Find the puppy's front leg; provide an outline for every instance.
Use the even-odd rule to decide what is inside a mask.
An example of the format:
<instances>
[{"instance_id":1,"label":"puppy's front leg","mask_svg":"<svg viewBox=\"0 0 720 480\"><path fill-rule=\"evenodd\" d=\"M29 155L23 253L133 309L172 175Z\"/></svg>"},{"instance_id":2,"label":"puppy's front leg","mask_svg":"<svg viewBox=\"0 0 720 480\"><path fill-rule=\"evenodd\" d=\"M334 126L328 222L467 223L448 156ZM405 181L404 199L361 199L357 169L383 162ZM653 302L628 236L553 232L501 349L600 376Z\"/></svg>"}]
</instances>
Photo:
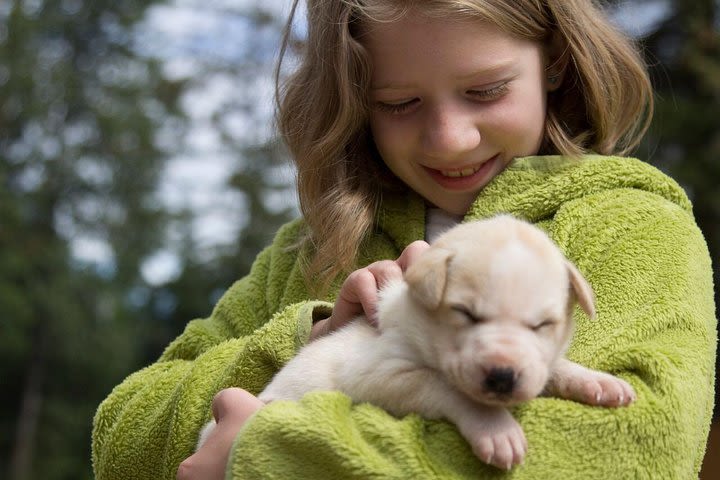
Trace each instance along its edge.
<instances>
[{"instance_id":1,"label":"puppy's front leg","mask_svg":"<svg viewBox=\"0 0 720 480\"><path fill-rule=\"evenodd\" d=\"M363 379L354 378L359 382L352 386L347 386L346 390L358 401L366 401L382 407L397 416L415 412L426 418L433 419L444 418L454 423L470 445L475 455L483 461L499 468L509 469L514 465L522 463L527 450L527 443L522 428L506 409L498 407L489 407L474 402L446 382L439 373L431 369L410 364L390 366L384 363Z\"/></svg>"},{"instance_id":2,"label":"puppy's front leg","mask_svg":"<svg viewBox=\"0 0 720 480\"><path fill-rule=\"evenodd\" d=\"M448 413L447 418L455 423L463 437L467 440L476 456L487 463L503 469L510 470L512 466L523 463L524 458L528 448L527 441L522 428L506 408L492 407L474 404L474 411L463 412L460 408Z\"/></svg>"},{"instance_id":3,"label":"puppy's front leg","mask_svg":"<svg viewBox=\"0 0 720 480\"><path fill-rule=\"evenodd\" d=\"M637 398L633 387L623 380L607 373L592 370L563 358L557 362L546 388L546 394L593 405L612 407L627 406Z\"/></svg>"}]
</instances>

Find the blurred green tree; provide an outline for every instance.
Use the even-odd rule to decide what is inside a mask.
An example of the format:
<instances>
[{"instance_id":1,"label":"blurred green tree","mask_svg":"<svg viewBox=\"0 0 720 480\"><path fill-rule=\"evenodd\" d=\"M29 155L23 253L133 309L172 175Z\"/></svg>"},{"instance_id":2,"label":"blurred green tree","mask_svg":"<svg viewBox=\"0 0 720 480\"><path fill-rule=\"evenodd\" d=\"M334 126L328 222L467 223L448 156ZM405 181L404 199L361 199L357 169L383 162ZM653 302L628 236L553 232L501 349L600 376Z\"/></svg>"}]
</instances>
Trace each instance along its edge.
<instances>
[{"instance_id":1,"label":"blurred green tree","mask_svg":"<svg viewBox=\"0 0 720 480\"><path fill-rule=\"evenodd\" d=\"M182 267L177 276L163 284L145 291L151 297L145 306L149 315L162 320L164 327L155 331L154 348L148 351L148 360L152 360L191 319L207 316L221 294L248 271L259 251L270 243L279 226L298 215L293 182L294 175L282 146L276 136L273 121L274 69L285 18L282 0L255 5L244 2L219 2L210 6L203 2L191 0L175 6L184 14L211 23L212 27L183 39L193 47L183 47L190 56L178 58L182 64L181 73L175 73L183 82L182 102L192 125L191 132L175 145L175 153L186 162L213 168L213 164L227 165L225 189L203 193L219 198L229 195L225 208L220 202L199 209L188 204L169 205L174 217L170 227L178 239L170 247L181 260ZM220 243L205 240L207 222L197 222L198 218L215 218L232 230L232 240ZM162 58L164 54L149 46L143 49L147 55ZM160 38L151 36L142 41L148 45L158 45ZM211 132L199 148L196 144L196 131L202 138ZM159 8L148 17L165 16L165 8Z\"/></svg>"},{"instance_id":2,"label":"blurred green tree","mask_svg":"<svg viewBox=\"0 0 720 480\"><path fill-rule=\"evenodd\" d=\"M175 116L179 86L164 80L155 61L136 57L131 50L130 28L151 2L147 0L98 0L91 2L60 0L14 0L0 4L0 323L0 377L4 394L0 402L0 464L9 466L6 478L90 478L89 453L90 422L97 404L140 358L139 320L125 298L128 286L140 281L137 267L150 250L161 244L165 214L153 199L155 186L167 155L156 146L154 132L166 118Z\"/></svg>"},{"instance_id":3,"label":"blurred green tree","mask_svg":"<svg viewBox=\"0 0 720 480\"><path fill-rule=\"evenodd\" d=\"M283 168L286 159L271 133L271 118L261 110L271 110L272 65L282 23L277 14L260 6L194 5L197 9L209 10L247 31L250 42L228 46L235 56L213 55L228 38L217 38L202 50L205 39L190 37L191 75L172 74L168 58L153 53L152 47L165 44L167 39L148 38L137 30L164 0L14 0L0 4L0 328L0 382L4 395L0 402L0 454L1 476L15 480L35 478L66 479L91 478L89 441L92 417L99 402L128 374L154 360L190 319L207 315L222 291L246 272L260 248L268 243L279 225L296 214L288 190L292 174ZM169 206L160 191L175 158L183 155L201 166L217 156L229 159L226 184L206 196L230 196L228 209L211 212L232 228L235 238L222 245L208 244L196 219L210 213L197 211L192 202ZM149 259L160 253L176 258L178 274L155 282L143 271ZM218 133L217 151L194 150L192 129L198 127ZM193 118L192 105L204 105L206 119ZM267 92L264 106L257 100L261 91Z\"/></svg>"}]
</instances>

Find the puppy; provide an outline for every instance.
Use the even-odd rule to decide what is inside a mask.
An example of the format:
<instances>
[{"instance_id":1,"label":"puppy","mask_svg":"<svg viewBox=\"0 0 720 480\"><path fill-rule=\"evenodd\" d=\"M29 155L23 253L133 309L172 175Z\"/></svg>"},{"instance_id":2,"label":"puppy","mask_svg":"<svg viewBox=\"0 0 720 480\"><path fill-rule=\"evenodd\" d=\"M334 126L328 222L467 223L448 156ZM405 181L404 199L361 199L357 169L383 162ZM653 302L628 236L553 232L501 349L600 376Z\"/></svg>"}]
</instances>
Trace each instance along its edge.
<instances>
[{"instance_id":1,"label":"puppy","mask_svg":"<svg viewBox=\"0 0 720 480\"><path fill-rule=\"evenodd\" d=\"M480 460L506 470L522 462L528 447L523 431L506 407L535 398L543 393L595 405L624 407L636 399L631 385L609 374L587 369L562 357L573 334L572 313L575 303L594 318L593 292L584 278L540 229L506 215L486 220L462 224L447 231L406 271L404 278L390 283L379 293L378 328L371 327L362 317L335 332L308 344L279 372L258 398L264 402L300 399L306 392L337 390L349 395L355 402L370 402L399 417L414 412L428 419L446 419L454 423ZM213 421L203 430L200 445L212 429Z\"/></svg>"}]
</instances>

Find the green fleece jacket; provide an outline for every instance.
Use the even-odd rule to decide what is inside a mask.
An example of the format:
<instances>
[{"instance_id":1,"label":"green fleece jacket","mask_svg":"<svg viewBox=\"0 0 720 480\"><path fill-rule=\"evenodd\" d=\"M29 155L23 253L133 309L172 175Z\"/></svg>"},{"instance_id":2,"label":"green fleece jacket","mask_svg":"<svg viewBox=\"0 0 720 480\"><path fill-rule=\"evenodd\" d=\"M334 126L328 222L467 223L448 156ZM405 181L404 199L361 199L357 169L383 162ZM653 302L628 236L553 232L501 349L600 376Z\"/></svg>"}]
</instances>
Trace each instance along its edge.
<instances>
[{"instance_id":1,"label":"green fleece jacket","mask_svg":"<svg viewBox=\"0 0 720 480\"><path fill-rule=\"evenodd\" d=\"M675 182L647 164L633 159L591 156L576 160L559 157L529 157L516 160L483 190L465 217L472 220L507 212L541 226L585 275L597 294L597 318L593 321L576 311L576 332L567 357L586 366L615 374L631 382L639 397L629 408L599 408L554 398L538 398L512 410L528 436L529 451L524 464L506 473L477 460L452 424L442 421L427 421L414 414L399 419L369 404L355 404L338 392L313 392L298 402L276 402L263 408L244 425L233 446L226 479L603 479L696 479L705 449L713 403L716 330L710 260L705 242L695 223L688 198ZM126 378L99 407L93 424L93 463L96 479L174 479L178 464L193 452L201 426L210 418L210 403L217 390L237 385L257 394L308 339L313 319L328 315L337 286L325 301L312 300L304 284L295 244L304 223L297 221L282 227L272 245L259 255L249 275L237 282L221 299L209 318L192 321L154 364ZM373 235L364 243L359 265L397 256L407 244L424 236L425 205L415 194L386 198Z\"/></svg>"}]
</instances>

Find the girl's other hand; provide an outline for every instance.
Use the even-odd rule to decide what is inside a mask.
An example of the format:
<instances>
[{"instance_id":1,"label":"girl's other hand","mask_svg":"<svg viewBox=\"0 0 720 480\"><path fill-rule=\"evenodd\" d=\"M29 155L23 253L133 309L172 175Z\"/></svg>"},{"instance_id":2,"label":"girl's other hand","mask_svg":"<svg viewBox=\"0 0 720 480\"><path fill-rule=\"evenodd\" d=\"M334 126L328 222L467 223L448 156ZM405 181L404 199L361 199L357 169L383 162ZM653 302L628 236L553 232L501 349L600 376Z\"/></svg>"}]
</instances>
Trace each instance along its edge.
<instances>
[{"instance_id":1,"label":"girl's other hand","mask_svg":"<svg viewBox=\"0 0 720 480\"><path fill-rule=\"evenodd\" d=\"M250 416L262 407L264 403L248 392L239 388L229 388L220 391L214 398L212 404L213 415L217 424L201 448L181 463L176 474L176 480L224 480L231 447L241 427Z\"/></svg>"},{"instance_id":2,"label":"girl's other hand","mask_svg":"<svg viewBox=\"0 0 720 480\"><path fill-rule=\"evenodd\" d=\"M364 314L372 325L377 325L377 292L391 280L401 277L403 273L417 258L423 252L430 246L424 241L415 241L406 247L397 260L385 260L376 262L355 271L350 274L342 285L330 317L317 322L313 325L310 337L313 340L343 326L359 315Z\"/></svg>"}]
</instances>

